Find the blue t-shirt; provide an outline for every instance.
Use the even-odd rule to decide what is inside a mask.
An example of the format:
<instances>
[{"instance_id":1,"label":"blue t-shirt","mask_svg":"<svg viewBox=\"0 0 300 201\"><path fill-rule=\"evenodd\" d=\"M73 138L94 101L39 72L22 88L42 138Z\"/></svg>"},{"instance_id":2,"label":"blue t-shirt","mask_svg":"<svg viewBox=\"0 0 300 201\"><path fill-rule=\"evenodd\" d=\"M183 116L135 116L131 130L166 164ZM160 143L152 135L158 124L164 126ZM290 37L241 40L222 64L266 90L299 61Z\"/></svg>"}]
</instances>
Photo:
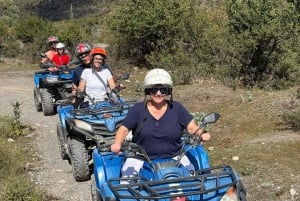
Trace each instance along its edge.
<instances>
[{"instance_id":1,"label":"blue t-shirt","mask_svg":"<svg viewBox=\"0 0 300 201\"><path fill-rule=\"evenodd\" d=\"M180 153L181 145L181 138L182 132L187 126L193 118L192 116L185 108L181 103L175 101L171 104L168 104L168 107L164 115L158 120L153 117L148 110L144 102L138 103L133 106L129 111L126 117L123 122L123 125L129 130L133 130L133 136L132 141L142 146L145 150L151 159L160 158L168 158L176 156Z\"/></svg>"}]
</instances>

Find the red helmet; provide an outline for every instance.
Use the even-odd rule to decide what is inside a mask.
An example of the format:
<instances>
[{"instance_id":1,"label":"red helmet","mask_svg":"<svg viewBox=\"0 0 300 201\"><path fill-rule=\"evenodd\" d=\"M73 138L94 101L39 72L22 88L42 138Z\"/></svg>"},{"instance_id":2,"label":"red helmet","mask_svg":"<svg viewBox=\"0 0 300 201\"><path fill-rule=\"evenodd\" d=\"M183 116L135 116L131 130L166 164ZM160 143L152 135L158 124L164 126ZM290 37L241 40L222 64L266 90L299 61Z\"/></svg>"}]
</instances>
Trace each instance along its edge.
<instances>
[{"instance_id":1,"label":"red helmet","mask_svg":"<svg viewBox=\"0 0 300 201\"><path fill-rule=\"evenodd\" d=\"M47 41L48 45L51 45L49 44L55 42L58 43L59 41L59 39L55 36L50 36Z\"/></svg>"},{"instance_id":2,"label":"red helmet","mask_svg":"<svg viewBox=\"0 0 300 201\"><path fill-rule=\"evenodd\" d=\"M86 53L90 53L91 51L91 46L89 44L85 43L81 43L76 47L75 52L75 56L78 57L83 54Z\"/></svg>"},{"instance_id":3,"label":"red helmet","mask_svg":"<svg viewBox=\"0 0 300 201\"><path fill-rule=\"evenodd\" d=\"M98 54L102 55L105 59L106 57L106 50L105 49L100 47L97 47L92 49L90 55L91 53L91 57L93 57L93 56Z\"/></svg>"}]
</instances>

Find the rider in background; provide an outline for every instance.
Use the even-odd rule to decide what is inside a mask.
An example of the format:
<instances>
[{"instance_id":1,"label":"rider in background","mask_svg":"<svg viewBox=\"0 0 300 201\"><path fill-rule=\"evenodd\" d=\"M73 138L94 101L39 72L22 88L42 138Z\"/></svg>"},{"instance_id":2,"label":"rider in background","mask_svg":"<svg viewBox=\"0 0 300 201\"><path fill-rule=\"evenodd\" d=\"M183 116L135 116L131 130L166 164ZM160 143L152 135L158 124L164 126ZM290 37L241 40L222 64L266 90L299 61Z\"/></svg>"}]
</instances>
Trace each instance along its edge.
<instances>
[{"instance_id":1,"label":"rider in background","mask_svg":"<svg viewBox=\"0 0 300 201\"><path fill-rule=\"evenodd\" d=\"M47 39L47 43L50 49L46 52L45 51L46 57L41 58L41 63L45 63L49 61L52 61L53 57L53 56L57 54L56 47L57 43L59 43L59 39L55 36L51 36Z\"/></svg>"},{"instance_id":2,"label":"rider in background","mask_svg":"<svg viewBox=\"0 0 300 201\"><path fill-rule=\"evenodd\" d=\"M169 73L163 69L157 68L149 71L144 78L144 87L145 101L136 104L131 108L119 129L117 130L114 144L111 145L111 151L118 154L120 151L122 143L130 130L134 133L131 141L139 145L144 149L151 159L162 158L172 158L176 159L179 156L181 148L181 136L183 131L185 130L189 133L201 137L204 142L210 139L210 134L201 129L195 122L192 116L182 104L177 101L173 101L172 92L173 82ZM133 177L137 176L144 163L144 160L140 158L127 158L122 168L122 177ZM185 155L181 160L181 163L188 169L193 171L194 167Z\"/></svg>"},{"instance_id":3,"label":"rider in background","mask_svg":"<svg viewBox=\"0 0 300 201\"><path fill-rule=\"evenodd\" d=\"M87 43L82 43L78 44L75 50L75 55L79 60L81 63L80 65L76 67L73 74L72 83L72 93L74 97L76 97L81 75L84 69L92 67L92 58L90 54L91 50L92 50L91 46ZM76 109L82 101L80 98L74 98L73 101L72 101L75 107ZM102 68L104 69L108 69L113 76L113 73L111 69L107 64L108 63L104 62ZM121 84L120 88L125 88L125 86Z\"/></svg>"},{"instance_id":4,"label":"rider in background","mask_svg":"<svg viewBox=\"0 0 300 201\"><path fill-rule=\"evenodd\" d=\"M80 65L75 68L72 79L72 85L73 89L72 89L74 97L76 95L77 89L78 88L81 76L82 73L85 68L90 68L91 60L90 52L92 48L91 47L88 43L79 43L75 50L75 55L79 60L81 63Z\"/></svg>"},{"instance_id":5,"label":"rider in background","mask_svg":"<svg viewBox=\"0 0 300 201\"><path fill-rule=\"evenodd\" d=\"M63 65L68 65L70 61L70 57L65 51L65 45L63 43L59 42L56 46L57 54L53 56L52 62L56 65L56 66L54 70L58 70L56 69L60 67Z\"/></svg>"},{"instance_id":6,"label":"rider in background","mask_svg":"<svg viewBox=\"0 0 300 201\"><path fill-rule=\"evenodd\" d=\"M112 90L116 88L116 85L112 74L110 69L106 67L105 66L105 62L107 54L106 53L105 49L99 47L98 47L91 49L90 56L92 60L91 64L91 68L85 68L82 73L78 89L79 92L85 92L87 96L86 97L84 101L85 102L89 101L89 102L93 101L97 102L98 101L103 101L107 99L108 97L108 87Z\"/></svg>"}]
</instances>

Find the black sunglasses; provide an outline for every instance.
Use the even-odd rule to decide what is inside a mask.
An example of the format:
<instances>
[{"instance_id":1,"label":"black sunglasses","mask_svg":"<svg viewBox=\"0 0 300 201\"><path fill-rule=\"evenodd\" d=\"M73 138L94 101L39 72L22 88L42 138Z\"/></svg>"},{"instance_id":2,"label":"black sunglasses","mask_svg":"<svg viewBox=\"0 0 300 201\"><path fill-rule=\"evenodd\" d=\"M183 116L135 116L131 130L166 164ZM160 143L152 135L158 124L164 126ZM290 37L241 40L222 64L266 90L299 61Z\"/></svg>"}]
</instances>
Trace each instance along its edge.
<instances>
[{"instance_id":1,"label":"black sunglasses","mask_svg":"<svg viewBox=\"0 0 300 201\"><path fill-rule=\"evenodd\" d=\"M161 94L163 94L167 95L169 91L169 88L162 87L164 88L150 88L149 90L150 94L156 94L159 90Z\"/></svg>"},{"instance_id":2,"label":"black sunglasses","mask_svg":"<svg viewBox=\"0 0 300 201\"><path fill-rule=\"evenodd\" d=\"M79 56L79 59L82 59L88 56L88 54L83 54Z\"/></svg>"}]
</instances>

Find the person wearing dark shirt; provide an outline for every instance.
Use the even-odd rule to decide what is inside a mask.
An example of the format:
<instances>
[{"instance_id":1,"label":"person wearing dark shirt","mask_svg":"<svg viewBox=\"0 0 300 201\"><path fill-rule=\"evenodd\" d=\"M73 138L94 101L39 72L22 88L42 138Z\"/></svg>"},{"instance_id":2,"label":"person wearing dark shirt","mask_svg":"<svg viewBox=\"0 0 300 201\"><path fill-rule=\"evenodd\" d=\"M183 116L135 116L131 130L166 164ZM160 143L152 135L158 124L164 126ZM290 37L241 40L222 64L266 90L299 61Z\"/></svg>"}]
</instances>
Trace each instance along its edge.
<instances>
[{"instance_id":1,"label":"person wearing dark shirt","mask_svg":"<svg viewBox=\"0 0 300 201\"><path fill-rule=\"evenodd\" d=\"M72 77L73 95L77 95L75 94L79 85L80 80L81 76L82 73L85 68L90 68L91 61L91 57L90 55L91 49L92 49L90 45L86 43L81 43L76 47L75 52L75 56L80 60L81 64L74 69L73 77Z\"/></svg>"},{"instance_id":2,"label":"person wearing dark shirt","mask_svg":"<svg viewBox=\"0 0 300 201\"><path fill-rule=\"evenodd\" d=\"M173 82L169 73L163 69L157 68L149 71L144 78L144 85L145 101L138 103L131 108L119 129L117 130L115 140L111 147L111 152L119 153L121 148L122 143L129 132L132 131L132 142L133 142L139 145L144 149L151 159L162 158L176 158L180 154L181 144L181 136L184 129L189 133L202 137L203 142L210 139L210 134L202 130L195 122L192 116L182 104L177 101L173 101L172 90ZM137 176L144 163L143 159L133 158L127 158L122 168L122 177L133 177ZM180 162L189 169L194 169L188 158L185 155Z\"/></svg>"}]
</instances>

